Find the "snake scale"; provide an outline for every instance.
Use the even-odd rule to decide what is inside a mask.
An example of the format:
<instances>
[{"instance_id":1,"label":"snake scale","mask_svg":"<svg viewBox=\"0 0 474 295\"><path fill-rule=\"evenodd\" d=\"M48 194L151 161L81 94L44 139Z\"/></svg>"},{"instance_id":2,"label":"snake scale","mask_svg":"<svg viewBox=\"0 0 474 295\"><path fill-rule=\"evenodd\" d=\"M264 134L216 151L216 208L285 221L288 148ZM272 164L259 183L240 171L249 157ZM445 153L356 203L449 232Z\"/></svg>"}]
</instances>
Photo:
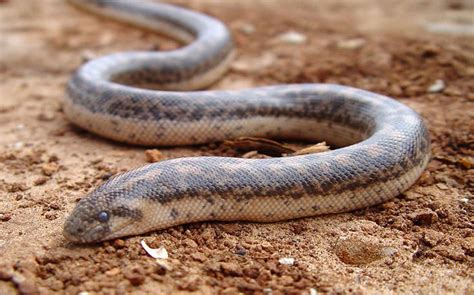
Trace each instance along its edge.
<instances>
[{"instance_id":1,"label":"snake scale","mask_svg":"<svg viewBox=\"0 0 474 295\"><path fill-rule=\"evenodd\" d=\"M73 242L88 243L144 233L186 223L214 220L270 222L354 210L385 202L409 188L425 169L430 157L430 143L428 131L420 116L410 108L388 97L355 88L329 84L294 84L228 91L201 91L223 75L234 55L232 38L226 26L215 18L175 6L153 2L114 0L69 0L74 4L94 13L123 21L165 34L187 45L176 50L165 52L135 52L117 53L88 61L76 71L68 84L64 104L65 115L75 124L94 133L116 141L147 146L170 146L203 144L243 136L314 141L324 140L339 149L322 153L269 159L246 159L227 157L185 157L154 163L113 177L81 199L65 222L63 235Z\"/></svg>"}]
</instances>

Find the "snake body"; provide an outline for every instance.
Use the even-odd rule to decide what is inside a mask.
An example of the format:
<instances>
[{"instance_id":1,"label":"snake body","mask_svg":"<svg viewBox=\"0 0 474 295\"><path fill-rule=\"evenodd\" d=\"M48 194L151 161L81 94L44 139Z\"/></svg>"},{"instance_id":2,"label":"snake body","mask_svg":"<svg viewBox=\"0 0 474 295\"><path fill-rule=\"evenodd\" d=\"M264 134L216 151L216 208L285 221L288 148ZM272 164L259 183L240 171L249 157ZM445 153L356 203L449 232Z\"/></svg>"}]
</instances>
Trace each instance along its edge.
<instances>
[{"instance_id":1,"label":"snake body","mask_svg":"<svg viewBox=\"0 0 474 295\"><path fill-rule=\"evenodd\" d=\"M77 70L69 82L64 103L65 114L75 124L94 133L117 141L148 146L168 146L201 144L242 136L249 136L317 141L323 139L339 149L323 153L270 159L247 159L224 157L187 157L158 162L113 177L81 199L65 222L64 236L73 242L95 242L152 231L186 223L210 220L227 221L237 220L267 222L349 211L385 202L409 188L425 169L430 157L430 140L425 124L416 112L391 98L355 88L328 84L305 84L283 85L231 91L199 91L223 75L234 54L231 36L225 25L211 17L171 5L136 1L70 0L75 4L94 12L167 34L187 44L178 50L166 52L130 52L113 54L89 61Z\"/></svg>"}]
</instances>

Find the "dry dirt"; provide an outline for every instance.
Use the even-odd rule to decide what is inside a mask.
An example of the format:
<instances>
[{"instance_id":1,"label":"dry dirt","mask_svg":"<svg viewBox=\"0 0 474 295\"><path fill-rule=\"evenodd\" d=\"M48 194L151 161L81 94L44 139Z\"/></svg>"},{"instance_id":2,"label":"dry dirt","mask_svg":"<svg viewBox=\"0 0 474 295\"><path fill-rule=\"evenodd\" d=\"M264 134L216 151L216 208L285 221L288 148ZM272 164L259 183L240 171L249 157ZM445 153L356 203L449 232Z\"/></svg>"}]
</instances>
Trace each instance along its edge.
<instances>
[{"instance_id":1,"label":"dry dirt","mask_svg":"<svg viewBox=\"0 0 474 295\"><path fill-rule=\"evenodd\" d=\"M417 184L390 202L358 212L268 224L238 223L206 223L186 225L140 236L80 247L69 244L62 236L62 225L67 214L84 194L115 173L146 164L145 148L114 143L74 127L66 119L61 108L64 87L73 70L87 59L103 54L132 49L172 49L179 45L162 37L88 15L71 7L61 0L1 0L0 8L0 294L104 293L108 294L145 293L295 294L342 293L474 294L473 266L474 258L473 204L474 108L474 5L468 1L389 0L251 1L173 1L178 4L219 17L232 29L239 53L232 69L214 88L237 88L280 83L329 82L351 85L395 97L420 112L427 122L432 138L433 159ZM235 154L219 143L200 147L160 149L166 159L183 156ZM152 247L166 246L170 257L165 268L147 255L140 245L142 238ZM303 43L293 44L278 41L278 35L291 30L307 37ZM279 260L294 257L294 265L283 265Z\"/></svg>"}]
</instances>

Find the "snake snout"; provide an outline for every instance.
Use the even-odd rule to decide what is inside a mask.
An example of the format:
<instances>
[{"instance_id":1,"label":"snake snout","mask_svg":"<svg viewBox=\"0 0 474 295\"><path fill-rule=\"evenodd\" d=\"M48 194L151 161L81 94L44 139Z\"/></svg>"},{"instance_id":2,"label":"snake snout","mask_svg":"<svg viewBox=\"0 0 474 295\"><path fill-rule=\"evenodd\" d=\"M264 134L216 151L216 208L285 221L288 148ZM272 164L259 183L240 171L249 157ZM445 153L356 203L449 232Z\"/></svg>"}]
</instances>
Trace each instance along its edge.
<instances>
[{"instance_id":1,"label":"snake snout","mask_svg":"<svg viewBox=\"0 0 474 295\"><path fill-rule=\"evenodd\" d=\"M110 231L107 224L97 223L93 222L91 223L78 220L71 216L65 223L63 230L64 235L69 241L79 243L88 243L101 241L104 237L108 235Z\"/></svg>"},{"instance_id":2,"label":"snake snout","mask_svg":"<svg viewBox=\"0 0 474 295\"><path fill-rule=\"evenodd\" d=\"M83 234L85 231L85 227L79 222L75 219L71 217L69 217L66 221L64 225L63 232L64 236L69 240L75 242L77 242L81 240L80 238Z\"/></svg>"},{"instance_id":3,"label":"snake snout","mask_svg":"<svg viewBox=\"0 0 474 295\"><path fill-rule=\"evenodd\" d=\"M81 210L80 205L78 209L77 207L72 213L66 220L64 224L63 231L64 236L70 241L74 242L85 243L94 242L102 240L110 231L108 224L105 222L101 222L90 216L90 210Z\"/></svg>"}]
</instances>

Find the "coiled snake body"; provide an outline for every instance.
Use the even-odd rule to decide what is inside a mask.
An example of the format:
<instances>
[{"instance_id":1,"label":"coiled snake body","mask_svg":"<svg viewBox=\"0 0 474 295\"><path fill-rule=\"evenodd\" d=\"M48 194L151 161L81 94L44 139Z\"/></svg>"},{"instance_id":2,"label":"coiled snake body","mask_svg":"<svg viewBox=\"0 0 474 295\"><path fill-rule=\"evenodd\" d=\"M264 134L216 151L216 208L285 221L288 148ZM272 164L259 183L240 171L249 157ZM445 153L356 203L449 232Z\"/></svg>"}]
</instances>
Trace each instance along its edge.
<instances>
[{"instance_id":1,"label":"coiled snake body","mask_svg":"<svg viewBox=\"0 0 474 295\"><path fill-rule=\"evenodd\" d=\"M238 220L266 222L348 211L381 203L401 193L413 184L427 165L430 155L430 142L426 127L417 112L390 98L355 88L325 84L282 85L234 91L195 91L207 86L223 75L233 55L232 39L226 27L214 18L170 5L136 1L70 0L75 4L94 12L162 32L189 44L171 52L131 52L114 54L93 60L82 66L69 81L64 107L67 117L75 124L99 135L122 142L153 146L168 146L200 144L243 136L279 138L315 141L323 139L340 149L324 153L271 159L246 159L223 157L192 157L169 160L145 166L114 177L97 188L80 201L65 222L64 233L69 240L76 242L95 242L130 235L134 235L185 223L209 220L229 221Z\"/></svg>"}]
</instances>

